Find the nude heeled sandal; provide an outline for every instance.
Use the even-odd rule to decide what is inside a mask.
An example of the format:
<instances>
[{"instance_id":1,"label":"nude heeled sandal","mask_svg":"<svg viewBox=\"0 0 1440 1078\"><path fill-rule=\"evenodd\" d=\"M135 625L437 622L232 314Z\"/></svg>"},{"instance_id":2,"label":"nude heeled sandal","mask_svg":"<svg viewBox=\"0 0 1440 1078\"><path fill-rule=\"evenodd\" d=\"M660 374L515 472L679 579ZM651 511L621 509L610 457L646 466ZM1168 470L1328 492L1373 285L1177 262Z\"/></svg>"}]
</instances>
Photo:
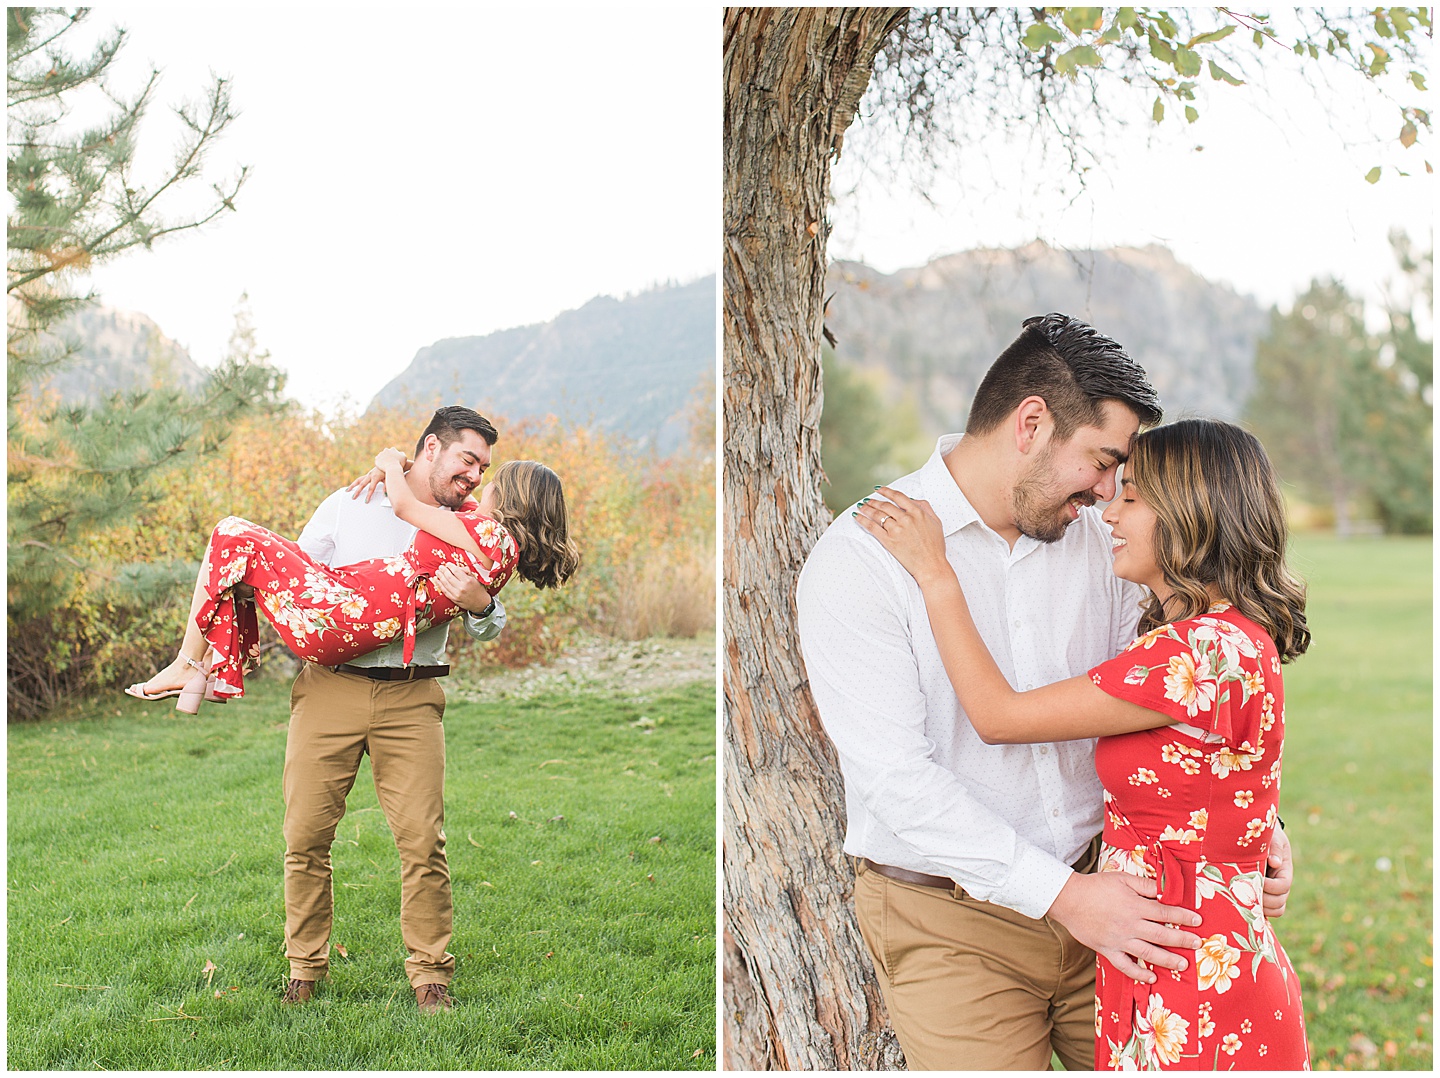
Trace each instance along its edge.
<instances>
[{"instance_id":1,"label":"nude heeled sandal","mask_svg":"<svg viewBox=\"0 0 1440 1078\"><path fill-rule=\"evenodd\" d=\"M208 661L195 661L181 653L182 662L196 670L179 694L176 705L177 711L193 715L197 714L200 704L207 694L210 678Z\"/></svg>"}]
</instances>

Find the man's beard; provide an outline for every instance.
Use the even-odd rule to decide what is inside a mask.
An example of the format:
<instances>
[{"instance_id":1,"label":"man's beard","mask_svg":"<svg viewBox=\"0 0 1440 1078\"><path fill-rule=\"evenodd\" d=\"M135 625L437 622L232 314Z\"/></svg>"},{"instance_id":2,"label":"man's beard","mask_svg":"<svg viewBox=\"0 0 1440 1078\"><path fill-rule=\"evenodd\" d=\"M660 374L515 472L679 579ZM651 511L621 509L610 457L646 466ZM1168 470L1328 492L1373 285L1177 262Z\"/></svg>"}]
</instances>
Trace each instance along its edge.
<instances>
[{"instance_id":1,"label":"man's beard","mask_svg":"<svg viewBox=\"0 0 1440 1078\"><path fill-rule=\"evenodd\" d=\"M1013 523L1022 534L1044 543L1052 543L1061 540L1071 522L1065 509L1071 498L1080 498L1083 505L1094 505L1095 498L1091 491L1072 492L1059 498L1042 477L1054 455L1053 446L1047 446L1014 485L1011 499Z\"/></svg>"},{"instance_id":2,"label":"man's beard","mask_svg":"<svg viewBox=\"0 0 1440 1078\"><path fill-rule=\"evenodd\" d=\"M453 509L459 509L470 495L469 491L462 493L458 492L455 486L455 481L459 476L452 476L447 480L441 480L437 475L432 473L429 482L430 491L438 504Z\"/></svg>"}]
</instances>

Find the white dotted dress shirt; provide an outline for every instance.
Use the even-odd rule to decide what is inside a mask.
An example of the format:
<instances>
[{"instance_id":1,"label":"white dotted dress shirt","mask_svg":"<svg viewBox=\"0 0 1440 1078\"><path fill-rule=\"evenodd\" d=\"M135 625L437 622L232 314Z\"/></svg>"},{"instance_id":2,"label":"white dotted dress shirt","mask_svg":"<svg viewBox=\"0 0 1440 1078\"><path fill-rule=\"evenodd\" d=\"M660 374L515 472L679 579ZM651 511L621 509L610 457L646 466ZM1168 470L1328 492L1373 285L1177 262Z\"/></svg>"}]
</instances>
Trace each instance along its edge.
<instances>
[{"instance_id":1,"label":"white dotted dress shirt","mask_svg":"<svg viewBox=\"0 0 1440 1078\"><path fill-rule=\"evenodd\" d=\"M953 879L972 895L1035 918L1044 916L1072 872L1070 868L1102 825L1102 789L1094 769L1094 739L1048 744L986 745L974 732L953 690L932 635L920 589L901 565L845 511L813 548L798 581L797 596L800 641L814 699L827 732L837 748L846 791L846 853L884 864ZM929 501L945 528L947 557L956 571L980 633L1010 684L1021 691L1078 675L1118 653L1135 635L1143 589L1113 576L1110 533L1097 508L1085 508L1060 541L1049 545L1022 535L1013 547L982 522L949 473L944 458L962 437L947 434L923 468L890 485L912 497Z\"/></svg>"},{"instance_id":2,"label":"white dotted dress shirt","mask_svg":"<svg viewBox=\"0 0 1440 1078\"><path fill-rule=\"evenodd\" d=\"M355 500L347 489L340 489L323 501L296 541L304 552L327 566L342 566L376 558L390 557L407 549L418 530L397 517L387 496L376 493L367 504L363 496ZM412 664L420 666L444 665L449 625L447 621L416 634ZM507 621L504 609L498 598L486 619L464 611L461 616L468 635L483 641L496 637ZM403 667L403 635L376 650L352 660L349 665Z\"/></svg>"}]
</instances>

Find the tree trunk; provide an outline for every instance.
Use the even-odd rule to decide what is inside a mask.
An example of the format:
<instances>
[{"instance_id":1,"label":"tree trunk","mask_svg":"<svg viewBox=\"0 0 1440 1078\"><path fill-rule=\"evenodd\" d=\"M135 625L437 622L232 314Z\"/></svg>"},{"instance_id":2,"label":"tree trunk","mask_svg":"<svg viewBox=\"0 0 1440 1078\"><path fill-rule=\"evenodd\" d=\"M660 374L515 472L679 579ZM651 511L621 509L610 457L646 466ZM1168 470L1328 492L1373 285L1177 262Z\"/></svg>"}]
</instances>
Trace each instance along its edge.
<instances>
[{"instance_id":1,"label":"tree trunk","mask_svg":"<svg viewBox=\"0 0 1440 1078\"><path fill-rule=\"evenodd\" d=\"M850 902L853 874L843 855L843 785L808 690L795 631L794 586L805 557L830 520L820 494L820 354L830 166L866 87L877 48L903 20L906 9L772 8L726 10L724 24L724 379L725 615L724 1021L726 1066L733 1068L876 1069L902 1065Z\"/></svg>"}]
</instances>

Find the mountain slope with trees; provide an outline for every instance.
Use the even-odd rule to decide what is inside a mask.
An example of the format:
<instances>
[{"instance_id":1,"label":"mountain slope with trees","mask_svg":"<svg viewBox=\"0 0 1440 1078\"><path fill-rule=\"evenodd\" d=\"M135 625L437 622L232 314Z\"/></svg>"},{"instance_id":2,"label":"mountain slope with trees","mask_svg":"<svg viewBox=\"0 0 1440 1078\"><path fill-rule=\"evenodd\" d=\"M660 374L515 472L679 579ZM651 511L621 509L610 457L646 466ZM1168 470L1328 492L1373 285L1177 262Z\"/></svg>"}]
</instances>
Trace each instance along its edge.
<instances>
[{"instance_id":1,"label":"mountain slope with trees","mask_svg":"<svg viewBox=\"0 0 1440 1078\"><path fill-rule=\"evenodd\" d=\"M711 275L687 284L664 286L621 299L602 295L547 322L502 330L483 336L444 339L419 350L408 367L377 394L369 408L400 405L406 399L441 403L459 400L511 420L553 414L564 424L584 424L631 438L664 453L680 447L688 433L687 405L702 380L713 377L715 350L715 276Z\"/></svg>"}]
</instances>

